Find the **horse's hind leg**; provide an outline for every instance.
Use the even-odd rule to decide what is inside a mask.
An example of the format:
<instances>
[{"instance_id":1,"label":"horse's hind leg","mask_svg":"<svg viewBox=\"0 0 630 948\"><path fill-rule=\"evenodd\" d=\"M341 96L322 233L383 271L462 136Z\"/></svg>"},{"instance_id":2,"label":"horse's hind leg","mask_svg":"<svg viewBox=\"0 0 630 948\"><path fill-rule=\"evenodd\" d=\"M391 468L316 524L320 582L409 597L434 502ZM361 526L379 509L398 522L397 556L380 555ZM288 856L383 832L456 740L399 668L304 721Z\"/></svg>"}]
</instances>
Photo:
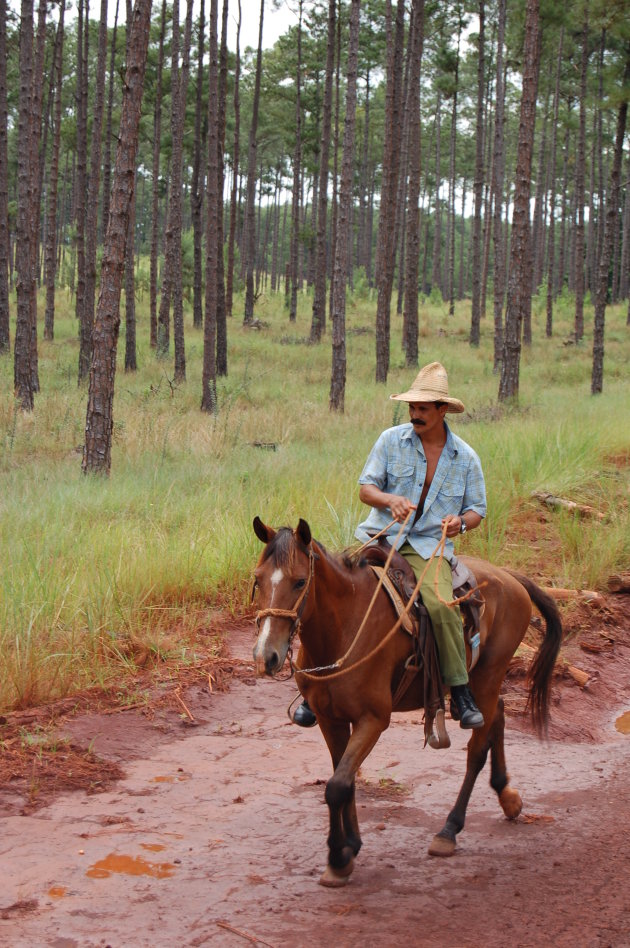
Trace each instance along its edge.
<instances>
[{"instance_id":1,"label":"horse's hind leg","mask_svg":"<svg viewBox=\"0 0 630 948\"><path fill-rule=\"evenodd\" d=\"M489 751L491 755L491 785L496 792L505 814L510 819L515 819L521 811L522 802L518 791L509 787L509 779L506 769L504 746L504 703L496 694L492 696L482 696L478 703L486 720L491 722L489 727L474 731L468 744L467 767L465 778L454 807L449 814L445 826L434 838L428 850L430 855L439 856L452 856L455 850L457 834L464 828L467 806L476 780L484 765Z\"/></svg>"},{"instance_id":2,"label":"horse's hind leg","mask_svg":"<svg viewBox=\"0 0 630 948\"><path fill-rule=\"evenodd\" d=\"M522 808L522 801L519 793L516 789L509 786L509 777L506 766L504 740L505 719L503 698L499 698L495 714L489 734L491 758L491 769L490 784L497 794L501 806L506 817L512 820L517 818Z\"/></svg>"},{"instance_id":3,"label":"horse's hind leg","mask_svg":"<svg viewBox=\"0 0 630 948\"><path fill-rule=\"evenodd\" d=\"M488 732L486 728L474 731L468 745L466 774L458 795L455 805L451 811L443 828L433 839L428 849L429 855L445 857L453 855L456 847L456 836L464 827L467 806L476 780L486 761L489 748ZM483 709L484 717L487 711Z\"/></svg>"}]
</instances>

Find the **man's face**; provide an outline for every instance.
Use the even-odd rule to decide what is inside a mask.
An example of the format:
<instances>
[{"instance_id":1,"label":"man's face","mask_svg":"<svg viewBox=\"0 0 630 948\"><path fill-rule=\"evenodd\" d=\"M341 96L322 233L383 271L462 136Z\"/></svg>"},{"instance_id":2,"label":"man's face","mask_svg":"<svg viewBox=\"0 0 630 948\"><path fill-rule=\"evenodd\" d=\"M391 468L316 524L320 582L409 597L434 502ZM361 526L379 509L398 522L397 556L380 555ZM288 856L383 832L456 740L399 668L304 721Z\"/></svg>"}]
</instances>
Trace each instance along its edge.
<instances>
[{"instance_id":1,"label":"man's face","mask_svg":"<svg viewBox=\"0 0 630 948\"><path fill-rule=\"evenodd\" d=\"M444 404L438 407L434 402L409 403L409 412L410 420L414 427L414 431L420 436L434 431L442 426L443 420L448 406Z\"/></svg>"}]
</instances>

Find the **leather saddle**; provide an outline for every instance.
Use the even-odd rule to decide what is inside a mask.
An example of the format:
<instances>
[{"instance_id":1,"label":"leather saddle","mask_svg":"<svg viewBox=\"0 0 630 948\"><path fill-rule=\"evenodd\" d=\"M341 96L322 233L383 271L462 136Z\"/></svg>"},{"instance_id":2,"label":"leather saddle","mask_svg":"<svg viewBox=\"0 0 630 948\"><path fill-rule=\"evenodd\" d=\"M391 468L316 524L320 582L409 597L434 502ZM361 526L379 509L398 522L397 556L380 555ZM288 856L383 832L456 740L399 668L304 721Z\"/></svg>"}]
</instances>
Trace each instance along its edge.
<instances>
[{"instance_id":1,"label":"leather saddle","mask_svg":"<svg viewBox=\"0 0 630 948\"><path fill-rule=\"evenodd\" d=\"M468 670L472 670L478 660L480 643L480 625L485 606L485 601L482 596L475 577L471 570L456 557L452 563L453 587L453 599L464 599L459 604L464 630L465 641L470 645L471 659ZM416 576L408 561L396 550L393 554L388 571L389 578L405 604L410 600L416 585ZM379 537L373 544L364 550L363 555L366 562L373 566L384 567L391 550L391 546L385 537ZM421 603L421 597L418 593L416 606L411 612L412 617Z\"/></svg>"}]
</instances>

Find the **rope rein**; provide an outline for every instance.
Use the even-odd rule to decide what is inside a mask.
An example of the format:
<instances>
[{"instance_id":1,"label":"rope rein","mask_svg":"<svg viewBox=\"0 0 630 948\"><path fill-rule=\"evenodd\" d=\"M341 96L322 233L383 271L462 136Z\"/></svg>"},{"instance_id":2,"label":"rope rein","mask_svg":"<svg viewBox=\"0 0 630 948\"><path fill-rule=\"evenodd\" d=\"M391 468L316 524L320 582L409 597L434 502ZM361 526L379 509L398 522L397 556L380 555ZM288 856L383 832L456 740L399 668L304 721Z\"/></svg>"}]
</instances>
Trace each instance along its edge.
<instances>
[{"instance_id":1,"label":"rope rein","mask_svg":"<svg viewBox=\"0 0 630 948\"><path fill-rule=\"evenodd\" d=\"M396 549L396 545L413 511L410 511L402 523L394 540L366 612L356 633L349 647L341 658L328 665L302 669L293 665L290 654L289 660L292 671L312 681L332 680L353 671L369 661L384 647L400 628L405 617L411 610L430 566L437 554L438 558L438 567L435 572L434 590L439 601L450 608L465 601L486 583L476 586L461 597L447 601L440 594L438 589L439 567L443 559L447 536L448 520L444 524L440 540L426 564L400 616L382 640L366 655L346 667L346 662L362 634L383 584L384 576L387 572ZM256 613L256 623L259 628L261 619L269 616L292 619L293 623L289 639L289 654L291 650L291 644L301 625L301 613L314 576L314 553L311 545L309 549L309 577L293 610L267 608ZM388 525L363 544L353 554L357 556L377 539L386 533L397 520L393 519ZM332 672L325 676L319 676L318 672Z\"/></svg>"}]
</instances>

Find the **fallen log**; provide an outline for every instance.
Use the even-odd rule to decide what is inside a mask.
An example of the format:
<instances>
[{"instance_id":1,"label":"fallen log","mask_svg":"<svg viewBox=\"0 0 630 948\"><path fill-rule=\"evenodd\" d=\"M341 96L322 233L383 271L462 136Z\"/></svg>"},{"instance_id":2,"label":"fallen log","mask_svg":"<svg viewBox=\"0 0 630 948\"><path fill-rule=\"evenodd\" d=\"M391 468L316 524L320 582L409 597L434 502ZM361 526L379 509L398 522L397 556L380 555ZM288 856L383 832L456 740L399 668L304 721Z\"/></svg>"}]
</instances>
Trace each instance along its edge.
<instances>
[{"instance_id":1,"label":"fallen log","mask_svg":"<svg viewBox=\"0 0 630 948\"><path fill-rule=\"evenodd\" d=\"M560 655L556 660L556 665L561 665L564 669L578 684L581 688L585 688L589 684L590 677L588 673L568 662ZM517 656L525 654L532 657L536 654L537 650L523 641L518 647L515 654Z\"/></svg>"},{"instance_id":2,"label":"fallen log","mask_svg":"<svg viewBox=\"0 0 630 948\"><path fill-rule=\"evenodd\" d=\"M630 592L630 571L625 571L618 574L614 574L610 576L607 583L608 589L612 592L619 592L626 593Z\"/></svg>"},{"instance_id":3,"label":"fallen log","mask_svg":"<svg viewBox=\"0 0 630 948\"><path fill-rule=\"evenodd\" d=\"M557 601L562 601L583 600L596 605L604 605L604 597L598 592L591 590L586 590L551 587L543 587L548 594Z\"/></svg>"},{"instance_id":4,"label":"fallen log","mask_svg":"<svg viewBox=\"0 0 630 948\"><path fill-rule=\"evenodd\" d=\"M586 517L602 521L605 519L605 515L591 506L577 503L554 495L549 492L539 491L533 491L531 497L553 509L559 508L567 510L576 514L581 517Z\"/></svg>"}]
</instances>

